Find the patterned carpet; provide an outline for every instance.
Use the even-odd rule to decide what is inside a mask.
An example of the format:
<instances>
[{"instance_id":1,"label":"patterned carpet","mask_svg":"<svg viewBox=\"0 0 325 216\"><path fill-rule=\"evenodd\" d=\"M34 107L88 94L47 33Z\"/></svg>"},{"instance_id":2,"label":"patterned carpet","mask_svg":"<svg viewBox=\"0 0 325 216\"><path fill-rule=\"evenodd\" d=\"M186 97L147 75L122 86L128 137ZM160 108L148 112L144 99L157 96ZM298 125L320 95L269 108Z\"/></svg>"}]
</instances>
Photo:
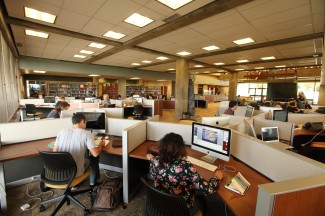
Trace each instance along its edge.
<instances>
[{"instance_id":1,"label":"patterned carpet","mask_svg":"<svg viewBox=\"0 0 325 216\"><path fill-rule=\"evenodd\" d=\"M3 213L0 215L9 216L25 215L31 216L35 215L44 216L50 215L58 203L50 204L45 206L45 211L40 213L39 210L39 204L41 199L46 200L52 197L55 197L62 194L62 190L53 190L53 195L52 192L41 193L39 186L39 181L35 181L28 184L8 189L7 192L8 210L5 214ZM131 201L125 210L121 204L113 212L92 212L91 215L100 215L123 216L135 216L142 215L142 208L145 198L145 191L142 187ZM202 117L207 116L214 116L219 103L209 103L207 108L196 108L196 112L194 118L197 122L201 122ZM57 215L72 216L78 216L83 215L83 211L72 203L70 206L64 205ZM174 118L174 110L163 110L163 114L160 121L167 122L178 122L178 120ZM87 193L76 196L78 197L76 198L89 209L91 206L90 199ZM31 207L27 211L22 211L20 208L24 203L29 203ZM107 177L102 169L102 172L100 182L104 181ZM86 188L89 182L85 182L77 188L80 189Z\"/></svg>"}]
</instances>

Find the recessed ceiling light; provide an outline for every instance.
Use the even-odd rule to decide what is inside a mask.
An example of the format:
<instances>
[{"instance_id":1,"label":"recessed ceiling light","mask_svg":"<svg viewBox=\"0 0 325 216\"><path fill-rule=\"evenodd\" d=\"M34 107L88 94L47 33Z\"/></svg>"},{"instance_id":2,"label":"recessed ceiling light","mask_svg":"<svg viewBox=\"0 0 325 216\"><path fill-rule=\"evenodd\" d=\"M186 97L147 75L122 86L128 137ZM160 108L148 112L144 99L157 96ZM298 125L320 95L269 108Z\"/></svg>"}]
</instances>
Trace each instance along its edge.
<instances>
[{"instance_id":1,"label":"recessed ceiling light","mask_svg":"<svg viewBox=\"0 0 325 216\"><path fill-rule=\"evenodd\" d=\"M204 71L203 73L208 74L206 73L210 73L210 71Z\"/></svg>"},{"instance_id":2,"label":"recessed ceiling light","mask_svg":"<svg viewBox=\"0 0 325 216\"><path fill-rule=\"evenodd\" d=\"M216 63L212 63L215 65L224 65L226 63L220 62Z\"/></svg>"},{"instance_id":3,"label":"recessed ceiling light","mask_svg":"<svg viewBox=\"0 0 325 216\"><path fill-rule=\"evenodd\" d=\"M190 55L191 53L184 51L180 52L179 52L176 54L183 56Z\"/></svg>"},{"instance_id":4,"label":"recessed ceiling light","mask_svg":"<svg viewBox=\"0 0 325 216\"><path fill-rule=\"evenodd\" d=\"M209 51L220 49L220 48L214 45L210 45L212 46L203 47L202 49Z\"/></svg>"},{"instance_id":5,"label":"recessed ceiling light","mask_svg":"<svg viewBox=\"0 0 325 216\"><path fill-rule=\"evenodd\" d=\"M171 71L176 70L174 68L170 68L167 70Z\"/></svg>"},{"instance_id":6,"label":"recessed ceiling light","mask_svg":"<svg viewBox=\"0 0 325 216\"><path fill-rule=\"evenodd\" d=\"M83 55L79 55L77 54L72 57L79 58L85 58L87 57Z\"/></svg>"},{"instance_id":7,"label":"recessed ceiling light","mask_svg":"<svg viewBox=\"0 0 325 216\"><path fill-rule=\"evenodd\" d=\"M255 69L264 69L264 67L255 67Z\"/></svg>"},{"instance_id":8,"label":"recessed ceiling light","mask_svg":"<svg viewBox=\"0 0 325 216\"><path fill-rule=\"evenodd\" d=\"M243 69L234 69L237 71L241 71L245 69Z\"/></svg>"},{"instance_id":9,"label":"recessed ceiling light","mask_svg":"<svg viewBox=\"0 0 325 216\"><path fill-rule=\"evenodd\" d=\"M238 60L235 62L242 63L249 62L249 60L245 60L247 59L243 60Z\"/></svg>"},{"instance_id":10,"label":"recessed ceiling light","mask_svg":"<svg viewBox=\"0 0 325 216\"><path fill-rule=\"evenodd\" d=\"M205 67L202 65L196 65L193 67L200 68Z\"/></svg>"},{"instance_id":11,"label":"recessed ceiling light","mask_svg":"<svg viewBox=\"0 0 325 216\"><path fill-rule=\"evenodd\" d=\"M121 34L123 33L118 33L113 31L109 31L107 32L103 35L103 36L115 39L120 39L126 36L127 35Z\"/></svg>"},{"instance_id":12,"label":"recessed ceiling light","mask_svg":"<svg viewBox=\"0 0 325 216\"><path fill-rule=\"evenodd\" d=\"M225 70L217 70L217 72L225 72Z\"/></svg>"},{"instance_id":13,"label":"recessed ceiling light","mask_svg":"<svg viewBox=\"0 0 325 216\"><path fill-rule=\"evenodd\" d=\"M186 4L187 4L192 1L194 0L176 0L178 1L172 0L156 0L175 10L181 7Z\"/></svg>"},{"instance_id":14,"label":"recessed ceiling light","mask_svg":"<svg viewBox=\"0 0 325 216\"><path fill-rule=\"evenodd\" d=\"M162 60L167 60L169 58L162 56L158 57L155 59Z\"/></svg>"},{"instance_id":15,"label":"recessed ceiling light","mask_svg":"<svg viewBox=\"0 0 325 216\"><path fill-rule=\"evenodd\" d=\"M137 80L142 79L138 77L134 77L129 79L133 80Z\"/></svg>"},{"instance_id":16,"label":"recessed ceiling light","mask_svg":"<svg viewBox=\"0 0 325 216\"><path fill-rule=\"evenodd\" d=\"M106 45L98 43L92 42L92 43L88 45L88 46L101 49L105 47L106 47Z\"/></svg>"},{"instance_id":17,"label":"recessed ceiling light","mask_svg":"<svg viewBox=\"0 0 325 216\"><path fill-rule=\"evenodd\" d=\"M264 60L268 60L277 59L273 56L269 56L267 57L263 57L260 59Z\"/></svg>"},{"instance_id":18,"label":"recessed ceiling light","mask_svg":"<svg viewBox=\"0 0 325 216\"><path fill-rule=\"evenodd\" d=\"M146 63L152 63L152 61L148 60L144 60L141 62Z\"/></svg>"},{"instance_id":19,"label":"recessed ceiling light","mask_svg":"<svg viewBox=\"0 0 325 216\"><path fill-rule=\"evenodd\" d=\"M34 74L35 73L45 74L46 72L47 71L38 70L34 70Z\"/></svg>"},{"instance_id":20,"label":"recessed ceiling light","mask_svg":"<svg viewBox=\"0 0 325 216\"><path fill-rule=\"evenodd\" d=\"M99 75L95 74L91 74L87 76L96 77L101 75Z\"/></svg>"},{"instance_id":21,"label":"recessed ceiling light","mask_svg":"<svg viewBox=\"0 0 325 216\"><path fill-rule=\"evenodd\" d=\"M47 39L49 36L49 34L47 33L35 31L33 30L25 29L25 31L26 35L35 36L35 37L39 37Z\"/></svg>"},{"instance_id":22,"label":"recessed ceiling light","mask_svg":"<svg viewBox=\"0 0 325 216\"><path fill-rule=\"evenodd\" d=\"M138 66L142 65L138 63L133 63L131 65Z\"/></svg>"},{"instance_id":23,"label":"recessed ceiling light","mask_svg":"<svg viewBox=\"0 0 325 216\"><path fill-rule=\"evenodd\" d=\"M90 55L94 53L93 51L83 50L81 50L80 53L86 54L90 54Z\"/></svg>"},{"instance_id":24,"label":"recessed ceiling light","mask_svg":"<svg viewBox=\"0 0 325 216\"><path fill-rule=\"evenodd\" d=\"M251 38L243 38L245 39L241 39L233 41L235 44L240 45L249 43L256 42Z\"/></svg>"},{"instance_id":25,"label":"recessed ceiling light","mask_svg":"<svg viewBox=\"0 0 325 216\"><path fill-rule=\"evenodd\" d=\"M287 66L285 65L279 65L274 67L278 68L283 68Z\"/></svg>"},{"instance_id":26,"label":"recessed ceiling light","mask_svg":"<svg viewBox=\"0 0 325 216\"><path fill-rule=\"evenodd\" d=\"M24 6L25 13L25 17L26 17L42 21L53 24L55 22L56 16L51 14L39 11L31 8L25 7Z\"/></svg>"},{"instance_id":27,"label":"recessed ceiling light","mask_svg":"<svg viewBox=\"0 0 325 216\"><path fill-rule=\"evenodd\" d=\"M141 15L137 13L135 13L133 14L123 21L126 22L127 22L127 23L135 25L139 27L143 27L149 24L155 20L153 20L147 17Z\"/></svg>"},{"instance_id":28,"label":"recessed ceiling light","mask_svg":"<svg viewBox=\"0 0 325 216\"><path fill-rule=\"evenodd\" d=\"M162 82L164 81L168 81L166 80L156 80Z\"/></svg>"}]
</instances>

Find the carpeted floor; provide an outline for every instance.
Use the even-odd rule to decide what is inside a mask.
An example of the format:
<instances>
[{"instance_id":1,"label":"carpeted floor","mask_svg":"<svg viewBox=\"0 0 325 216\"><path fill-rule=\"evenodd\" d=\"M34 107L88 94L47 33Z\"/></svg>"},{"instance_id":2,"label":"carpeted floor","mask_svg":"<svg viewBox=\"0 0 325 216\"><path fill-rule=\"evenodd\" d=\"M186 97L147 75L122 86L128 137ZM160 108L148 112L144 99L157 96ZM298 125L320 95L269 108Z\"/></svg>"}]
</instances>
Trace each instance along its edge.
<instances>
[{"instance_id":1,"label":"carpeted floor","mask_svg":"<svg viewBox=\"0 0 325 216\"><path fill-rule=\"evenodd\" d=\"M28 184L8 189L7 192L8 210L3 216L12 216L25 215L31 216L35 215L44 216L50 215L58 203L50 204L45 206L45 212L39 212L39 204L41 199L46 200L52 197L55 197L62 194L62 190L53 190L53 194L52 192L41 193L39 186L39 181L35 181ZM142 208L145 198L145 192L144 188L140 188L140 189L124 210L122 204L112 212L92 212L91 215L100 215L123 216L133 216L142 215ZM201 122L202 117L207 116L215 116L216 110L220 103L209 103L208 108L196 108L196 112L194 118L197 122ZM57 215L72 216L78 216L83 215L83 211L72 203L69 206L65 205L60 210ZM178 122L178 119L174 119L174 110L163 110L163 114L160 119L160 121L167 122ZM88 193L77 195L77 199L88 208L92 207ZM23 211L19 208L26 203L31 204L30 210ZM107 177L102 169L102 172L100 182L104 181ZM89 182L84 182L78 189L86 188L89 184Z\"/></svg>"}]
</instances>

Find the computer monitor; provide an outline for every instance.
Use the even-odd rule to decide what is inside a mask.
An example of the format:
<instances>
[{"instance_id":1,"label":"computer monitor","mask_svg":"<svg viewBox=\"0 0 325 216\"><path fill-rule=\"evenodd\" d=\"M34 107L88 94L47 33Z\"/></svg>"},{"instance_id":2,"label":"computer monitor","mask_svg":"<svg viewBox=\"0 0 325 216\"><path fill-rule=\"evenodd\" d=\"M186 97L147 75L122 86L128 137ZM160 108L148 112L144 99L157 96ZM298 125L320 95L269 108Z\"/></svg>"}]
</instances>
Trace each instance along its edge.
<instances>
[{"instance_id":1,"label":"computer monitor","mask_svg":"<svg viewBox=\"0 0 325 216\"><path fill-rule=\"evenodd\" d=\"M257 138L253 125L247 120L245 118L244 122L246 131L248 135L253 137Z\"/></svg>"},{"instance_id":2,"label":"computer monitor","mask_svg":"<svg viewBox=\"0 0 325 216\"><path fill-rule=\"evenodd\" d=\"M247 106L246 112L245 113L245 117L252 117L253 116L254 108L255 107Z\"/></svg>"},{"instance_id":3,"label":"computer monitor","mask_svg":"<svg viewBox=\"0 0 325 216\"><path fill-rule=\"evenodd\" d=\"M133 97L133 100L134 98L137 102L142 104L143 102L143 97Z\"/></svg>"},{"instance_id":4,"label":"computer monitor","mask_svg":"<svg viewBox=\"0 0 325 216\"><path fill-rule=\"evenodd\" d=\"M273 113L273 120L278 121L288 122L288 111L286 110L274 110Z\"/></svg>"},{"instance_id":5,"label":"computer monitor","mask_svg":"<svg viewBox=\"0 0 325 216\"><path fill-rule=\"evenodd\" d=\"M65 118L69 117L71 118L75 113L79 112L83 112L84 108L74 108L76 109L62 110L61 113L60 118Z\"/></svg>"},{"instance_id":6,"label":"computer monitor","mask_svg":"<svg viewBox=\"0 0 325 216\"><path fill-rule=\"evenodd\" d=\"M53 96L45 96L44 99L44 103L47 104L55 104L55 97Z\"/></svg>"},{"instance_id":7,"label":"computer monitor","mask_svg":"<svg viewBox=\"0 0 325 216\"><path fill-rule=\"evenodd\" d=\"M262 126L261 131L262 140L266 142L279 142L279 138L278 127L263 127Z\"/></svg>"},{"instance_id":8,"label":"computer monitor","mask_svg":"<svg viewBox=\"0 0 325 216\"><path fill-rule=\"evenodd\" d=\"M204 124L214 126L225 126L229 125L230 117L202 117L202 124Z\"/></svg>"},{"instance_id":9,"label":"computer monitor","mask_svg":"<svg viewBox=\"0 0 325 216\"><path fill-rule=\"evenodd\" d=\"M208 157L214 158L219 158L225 161L229 161L230 157L231 135L231 129L202 124L194 122L192 125L192 146L191 144L192 149L202 152L207 154Z\"/></svg>"},{"instance_id":10,"label":"computer monitor","mask_svg":"<svg viewBox=\"0 0 325 216\"><path fill-rule=\"evenodd\" d=\"M99 133L106 133L106 116L105 112L80 112L83 113L85 115L86 119L86 128L84 129L91 131L91 132L96 134Z\"/></svg>"}]
</instances>

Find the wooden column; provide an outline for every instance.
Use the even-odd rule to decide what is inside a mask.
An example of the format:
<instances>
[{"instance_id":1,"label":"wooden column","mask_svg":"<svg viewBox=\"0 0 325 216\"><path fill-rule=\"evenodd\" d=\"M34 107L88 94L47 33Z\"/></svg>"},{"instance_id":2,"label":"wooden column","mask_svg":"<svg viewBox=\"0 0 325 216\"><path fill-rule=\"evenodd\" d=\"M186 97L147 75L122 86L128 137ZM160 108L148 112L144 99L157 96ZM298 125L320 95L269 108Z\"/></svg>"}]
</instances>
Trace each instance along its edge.
<instances>
[{"instance_id":1,"label":"wooden column","mask_svg":"<svg viewBox=\"0 0 325 216\"><path fill-rule=\"evenodd\" d=\"M189 71L189 64L188 60L182 59L178 59L176 62L176 74L175 95L175 119L179 119L182 117L182 113L188 111L188 91Z\"/></svg>"},{"instance_id":2,"label":"wooden column","mask_svg":"<svg viewBox=\"0 0 325 216\"><path fill-rule=\"evenodd\" d=\"M236 72L232 72L231 74L230 72L229 81L229 94L228 99L231 100L236 100L237 88L238 77L238 73Z\"/></svg>"}]
</instances>

